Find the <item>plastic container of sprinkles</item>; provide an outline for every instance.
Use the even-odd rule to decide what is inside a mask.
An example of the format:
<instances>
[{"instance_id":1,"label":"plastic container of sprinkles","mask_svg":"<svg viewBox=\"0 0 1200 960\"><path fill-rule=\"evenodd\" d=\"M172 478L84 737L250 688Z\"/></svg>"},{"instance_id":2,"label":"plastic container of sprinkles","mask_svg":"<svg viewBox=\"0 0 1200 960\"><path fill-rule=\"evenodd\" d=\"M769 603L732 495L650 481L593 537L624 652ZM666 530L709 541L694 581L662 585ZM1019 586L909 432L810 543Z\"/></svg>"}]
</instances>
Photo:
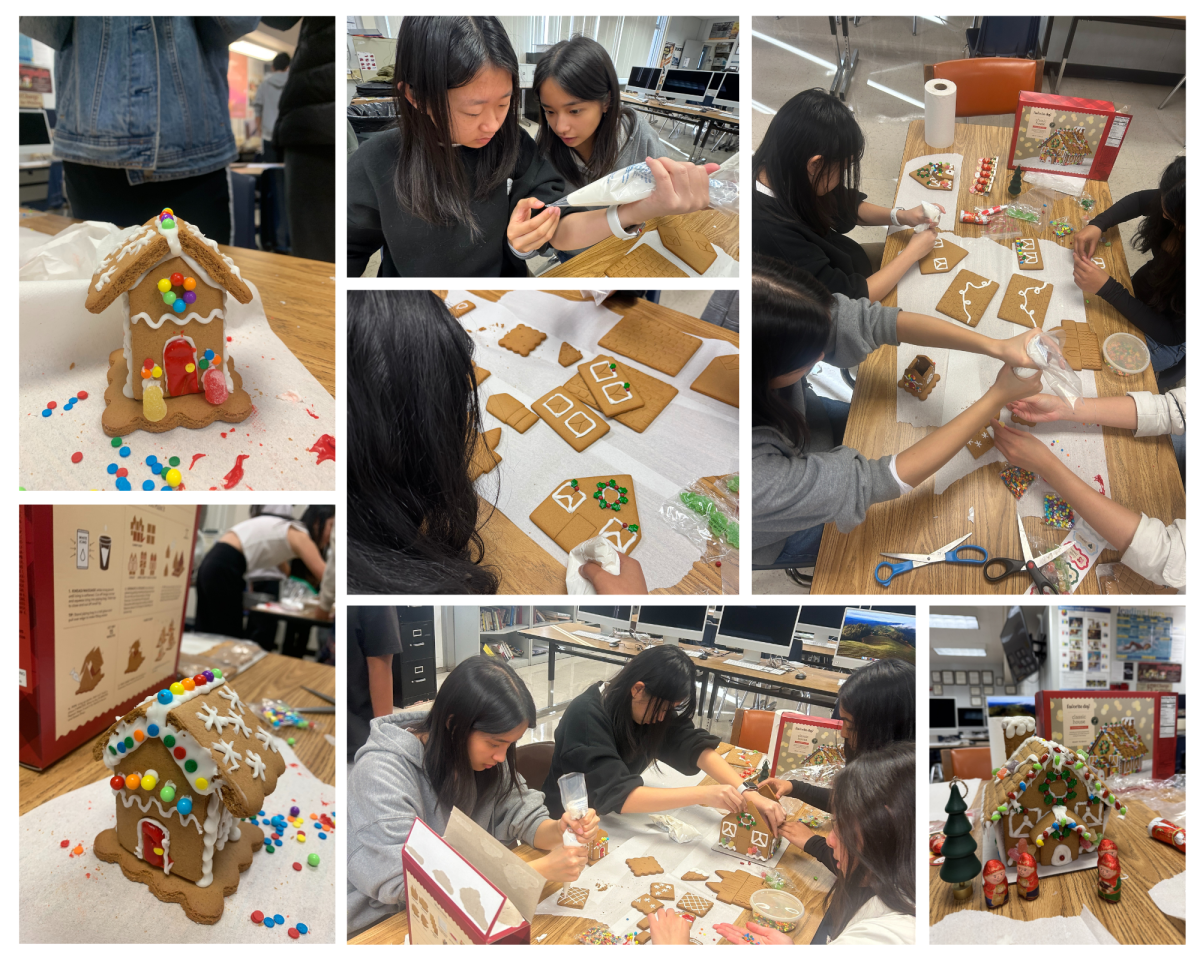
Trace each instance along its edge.
<instances>
[{"instance_id":1,"label":"plastic container of sprinkles","mask_svg":"<svg viewBox=\"0 0 1200 960\"><path fill-rule=\"evenodd\" d=\"M752 913L752 920L759 925L785 933L792 933L798 928L805 912L804 904L796 897L784 891L772 889L761 889L752 894L750 898Z\"/></svg>"},{"instance_id":2,"label":"plastic container of sprinkles","mask_svg":"<svg viewBox=\"0 0 1200 960\"><path fill-rule=\"evenodd\" d=\"M1134 335L1122 331L1108 336L1103 344L1102 352L1107 365L1119 376L1132 376L1141 373L1150 365L1150 357L1148 349L1144 343Z\"/></svg>"}]
</instances>

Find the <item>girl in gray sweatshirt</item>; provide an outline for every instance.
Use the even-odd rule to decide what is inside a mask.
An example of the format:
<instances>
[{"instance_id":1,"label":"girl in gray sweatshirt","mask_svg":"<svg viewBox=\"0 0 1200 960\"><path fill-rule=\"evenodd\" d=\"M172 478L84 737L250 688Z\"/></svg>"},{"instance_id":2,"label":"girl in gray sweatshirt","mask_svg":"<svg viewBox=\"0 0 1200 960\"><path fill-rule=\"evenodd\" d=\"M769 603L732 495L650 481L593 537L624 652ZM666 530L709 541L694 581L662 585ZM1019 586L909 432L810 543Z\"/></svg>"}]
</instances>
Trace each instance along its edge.
<instances>
[{"instance_id":1,"label":"girl in gray sweatshirt","mask_svg":"<svg viewBox=\"0 0 1200 960\"><path fill-rule=\"evenodd\" d=\"M813 562L793 551L801 541L814 558L824 523L834 522L846 533L862 522L870 505L906 494L950 460L1008 402L1038 393L1041 375L1022 380L1013 373L1012 366L1031 366L1023 344L1036 330L1007 340L994 340L959 324L829 292L809 274L771 258L754 255L752 288L753 346L753 561L756 566L806 566ZM972 406L901 453L872 460L841 442L846 419L837 416L837 404L818 397L804 378L819 360L841 368L854 367L882 345L903 343L980 353L1004 361L994 385Z\"/></svg>"}]
</instances>

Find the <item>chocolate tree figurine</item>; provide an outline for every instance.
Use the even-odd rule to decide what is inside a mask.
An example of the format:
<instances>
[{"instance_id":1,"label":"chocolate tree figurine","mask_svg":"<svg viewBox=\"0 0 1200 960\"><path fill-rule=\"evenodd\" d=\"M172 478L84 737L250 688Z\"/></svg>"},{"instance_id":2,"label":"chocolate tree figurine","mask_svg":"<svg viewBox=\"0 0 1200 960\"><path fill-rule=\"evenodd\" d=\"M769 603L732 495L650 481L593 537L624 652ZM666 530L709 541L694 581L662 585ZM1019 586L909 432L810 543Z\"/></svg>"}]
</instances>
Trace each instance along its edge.
<instances>
[{"instance_id":1,"label":"chocolate tree figurine","mask_svg":"<svg viewBox=\"0 0 1200 960\"><path fill-rule=\"evenodd\" d=\"M1008 187L1008 192L1010 196L1015 197L1020 195L1023 186L1022 177L1022 168L1018 165L1015 170Z\"/></svg>"},{"instance_id":2,"label":"chocolate tree figurine","mask_svg":"<svg viewBox=\"0 0 1200 960\"><path fill-rule=\"evenodd\" d=\"M1008 885L1004 865L998 859L990 859L984 866L983 870L985 902L989 908L994 908L1004 905L1008 898Z\"/></svg>"},{"instance_id":3,"label":"chocolate tree figurine","mask_svg":"<svg viewBox=\"0 0 1200 960\"><path fill-rule=\"evenodd\" d=\"M948 816L943 831L946 836L941 851L946 860L940 868L939 877L951 885L955 900L965 900L970 898L973 886L973 879L981 873L981 863L975 855L977 845L971 834L971 821L966 817L965 789L961 794L955 785L963 781L956 779L950 783L950 797L945 809Z\"/></svg>"}]
</instances>

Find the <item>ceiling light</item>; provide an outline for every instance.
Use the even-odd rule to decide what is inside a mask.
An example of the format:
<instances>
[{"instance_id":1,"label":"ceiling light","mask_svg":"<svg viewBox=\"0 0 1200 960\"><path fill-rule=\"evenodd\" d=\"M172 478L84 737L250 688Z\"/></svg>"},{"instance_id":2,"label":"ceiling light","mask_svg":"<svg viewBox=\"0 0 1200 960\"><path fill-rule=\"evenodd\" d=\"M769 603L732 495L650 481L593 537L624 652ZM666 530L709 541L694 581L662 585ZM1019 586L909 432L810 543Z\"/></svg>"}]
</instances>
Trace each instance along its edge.
<instances>
[{"instance_id":1,"label":"ceiling light","mask_svg":"<svg viewBox=\"0 0 1200 960\"><path fill-rule=\"evenodd\" d=\"M929 619L930 628L947 629L979 629L977 617L968 615L958 615L936 614L931 613Z\"/></svg>"},{"instance_id":2,"label":"ceiling light","mask_svg":"<svg viewBox=\"0 0 1200 960\"><path fill-rule=\"evenodd\" d=\"M263 61L273 61L279 51L272 50L257 44L240 40L229 45L229 50Z\"/></svg>"},{"instance_id":3,"label":"ceiling light","mask_svg":"<svg viewBox=\"0 0 1200 960\"><path fill-rule=\"evenodd\" d=\"M934 652L939 655L946 657L985 657L988 655L986 650L981 648L934 648Z\"/></svg>"}]
</instances>

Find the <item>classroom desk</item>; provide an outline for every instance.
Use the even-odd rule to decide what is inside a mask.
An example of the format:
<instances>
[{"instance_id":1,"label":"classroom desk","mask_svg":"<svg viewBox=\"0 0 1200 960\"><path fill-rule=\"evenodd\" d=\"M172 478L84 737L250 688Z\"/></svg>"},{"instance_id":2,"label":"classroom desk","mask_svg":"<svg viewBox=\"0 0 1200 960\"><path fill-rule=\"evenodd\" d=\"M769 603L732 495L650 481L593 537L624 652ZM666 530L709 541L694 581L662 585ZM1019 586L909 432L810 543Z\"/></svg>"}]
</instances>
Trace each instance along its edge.
<instances>
[{"instance_id":1,"label":"classroom desk","mask_svg":"<svg viewBox=\"0 0 1200 960\"><path fill-rule=\"evenodd\" d=\"M496 565L501 572L500 594L566 595L565 563L542 548L518 525L487 501L480 499L480 515L483 520L479 530L485 546L485 562ZM727 583L732 594L738 591L739 558L736 550L721 559L720 569L712 562L695 561L690 572L674 586L651 591L655 595L723 594ZM633 303L606 302L605 307L622 316L637 315L651 317L695 336L721 340L738 345L740 334L639 298ZM499 301L506 291L483 291L471 290L471 294L493 302ZM577 291L546 291L569 300L582 301L585 296ZM701 478L712 483L718 478Z\"/></svg>"},{"instance_id":2,"label":"classroom desk","mask_svg":"<svg viewBox=\"0 0 1200 960\"><path fill-rule=\"evenodd\" d=\"M250 703L265 697L284 700L294 707L328 705L303 689L304 685L333 695L335 688L335 671L333 667L268 653L266 657L239 673L231 682L244 702ZM23 814L58 796L108 777L107 768L92 758L93 741L89 740L40 773L21 766L19 773L19 814ZM327 734L337 739L337 714L309 715L309 728L289 728L283 735L297 740L292 748L301 762L321 781L331 785L335 784L336 759L334 746L325 739Z\"/></svg>"},{"instance_id":3,"label":"classroom desk","mask_svg":"<svg viewBox=\"0 0 1200 960\"><path fill-rule=\"evenodd\" d=\"M1123 881L1119 905L1100 900L1097 891L1097 871L1092 868L1040 879L1040 897L1030 902L1016 896L1015 884L1010 885L1008 903L992 911L1016 920L1031 920L1056 916L1078 916L1084 906L1093 913L1118 942L1125 944L1184 944L1186 936L1186 923L1162 913L1148 896L1149 890L1160 881L1175 876L1187 867L1184 855L1147 835L1147 824L1155 815L1143 802L1122 796L1128 810L1125 820L1110 817L1108 834L1117 843ZM984 902L981 877L976 877L972 896L968 901L955 902L950 886L938 877L939 867L930 865L930 925L936 923L952 912L964 910L988 910ZM972 836L980 846L976 854L982 854L982 814L977 813ZM988 790L984 782L971 808L980 811Z\"/></svg>"},{"instance_id":4,"label":"classroom desk","mask_svg":"<svg viewBox=\"0 0 1200 960\"><path fill-rule=\"evenodd\" d=\"M641 100L627 93L622 93L621 98L623 103L636 109L672 120L694 121L698 124L693 140L693 150L688 157L688 161L697 162L697 158L702 156L704 148L713 129L719 129L736 134L740 133L740 116L712 108L683 106L654 100Z\"/></svg>"},{"instance_id":5,"label":"classroom desk","mask_svg":"<svg viewBox=\"0 0 1200 960\"><path fill-rule=\"evenodd\" d=\"M266 252L249 248L220 245L221 251L235 260L244 279L252 281L257 288L271 328L330 394L335 396L335 297L334 264ZM52 236L82 220L54 215L22 218L18 225Z\"/></svg>"},{"instance_id":6,"label":"classroom desk","mask_svg":"<svg viewBox=\"0 0 1200 960\"><path fill-rule=\"evenodd\" d=\"M935 549L967 532L994 557L1021 558L1016 522L1016 502L998 477L1002 463L991 463L973 472L936 496L933 476L907 496L871 506L865 521L847 535L830 522L825 528L812 583L813 594L1011 594L1024 592L1031 584L1027 575L1012 576L995 585L984 580L979 566L939 563L905 573L894 589L880 586L872 575L881 551L917 553ZM1135 439L1130 431L1104 427L1111 499L1167 523L1187 515L1184 490L1169 436ZM933 430L896 421L896 347L885 346L871 354L859 367L844 443L872 459L902 451ZM923 142L924 120L911 122L899 171L909 159L930 153L961 152L964 168L972 170L978 156L1007 156L1011 127L958 124L953 148L935 148ZM1145 337L1099 296L1090 296L1085 318L1102 343L1112 333L1120 330ZM1083 228L1083 212L1072 197L1058 201L1041 227L1021 224L1025 236L1038 236L1042 244L1070 242L1071 236L1058 241L1047 222L1064 215L1077 230ZM1122 378L1106 370L1095 372L1099 396L1120 396L1132 390L1159 392L1149 367L1142 375ZM969 194L971 178L960 171L957 210L1007 202L1008 171L1001 170L989 196ZM1110 274L1129 289L1131 280L1117 227L1104 234L1112 247L1101 246ZM1113 204L1107 182L1088 181L1087 188L1101 212ZM883 258L885 265L902 249L904 232L887 237ZM1076 595L1099 593L1095 567L1082 582ZM957 236L982 237L984 227L955 223ZM1097 563L1118 561L1120 553L1106 549ZM898 304L895 289L882 302L890 307ZM975 523L967 521L969 508L974 508Z\"/></svg>"},{"instance_id":7,"label":"classroom desk","mask_svg":"<svg viewBox=\"0 0 1200 960\"><path fill-rule=\"evenodd\" d=\"M1067 36L1058 70L1054 77L1050 93L1056 94L1068 63L1076 31L1079 21L1106 22L1125 25L1155 27L1161 29L1186 30L1186 17L1178 16L1098 16L1084 15L1071 17ZM1048 17L1042 45L1042 54L1043 60L1048 51L1055 17Z\"/></svg>"},{"instance_id":8,"label":"classroom desk","mask_svg":"<svg viewBox=\"0 0 1200 960\"><path fill-rule=\"evenodd\" d=\"M796 944L809 944L824 915L824 898L833 884L834 876L790 843L779 859L778 869L794 884L790 891L805 904L805 914L800 928L791 935ZM585 916L577 917L534 915L531 926L531 939L534 945L576 945L576 936L597 923ZM349 940L349 944L402 944L408 934L407 911L401 911ZM757 867L741 865L725 855L714 852L711 868L754 871ZM541 858L546 853L520 843L513 851L524 861L531 862ZM547 881L542 892L542 900L558 892L563 887L561 883ZM751 911L744 909L735 924L741 926L751 919ZM814 831L823 836L828 836L831 822ZM732 748L732 744L722 743L716 748L722 755ZM700 785L716 785L711 777L705 776ZM722 940L720 945L730 945L728 941Z\"/></svg>"}]
</instances>

